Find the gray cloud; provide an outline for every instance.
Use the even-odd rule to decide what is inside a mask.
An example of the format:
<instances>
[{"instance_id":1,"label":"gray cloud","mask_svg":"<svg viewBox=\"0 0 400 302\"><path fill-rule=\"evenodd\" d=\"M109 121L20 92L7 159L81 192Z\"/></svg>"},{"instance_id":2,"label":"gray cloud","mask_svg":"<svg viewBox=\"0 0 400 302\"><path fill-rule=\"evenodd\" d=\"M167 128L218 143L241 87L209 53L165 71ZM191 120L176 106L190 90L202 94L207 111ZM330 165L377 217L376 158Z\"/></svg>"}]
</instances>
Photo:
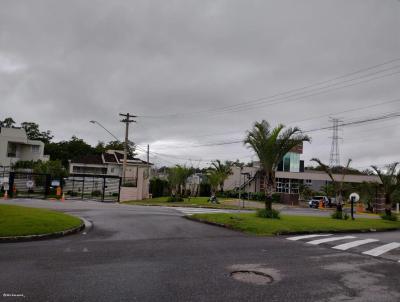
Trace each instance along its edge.
<instances>
[{"instance_id":1,"label":"gray cloud","mask_svg":"<svg viewBox=\"0 0 400 302\"><path fill-rule=\"evenodd\" d=\"M67 139L74 134L92 143L110 139L102 129L87 122L92 119L97 120L122 138L123 128L117 113L127 111L143 115L160 115L200 111L257 99L327 79L398 57L400 52L400 3L394 0L378 1L323 1L317 0L285 1L13 1L0 2L0 69L1 117L12 115L19 122L27 120L37 121L44 129L52 129L57 139ZM132 130L132 138L139 144L151 144L154 151L168 154L174 157L158 157L158 161L186 162L180 158L204 159L203 165L212 158L251 160L251 152L241 144L196 148L174 148L178 146L240 139L255 120L266 119L272 123L296 121L305 130L329 125L328 117L304 121L308 118L370 105L399 97L399 74L295 101L238 112L198 114L180 118L139 118ZM342 135L344 139L341 145L343 161L350 156L357 167L399 160L399 121L393 120L344 129ZM313 143L305 147L304 159L316 156L327 160L330 148L329 131L313 132ZM400 102L339 115L345 120L352 120L373 114L400 111Z\"/></svg>"}]
</instances>

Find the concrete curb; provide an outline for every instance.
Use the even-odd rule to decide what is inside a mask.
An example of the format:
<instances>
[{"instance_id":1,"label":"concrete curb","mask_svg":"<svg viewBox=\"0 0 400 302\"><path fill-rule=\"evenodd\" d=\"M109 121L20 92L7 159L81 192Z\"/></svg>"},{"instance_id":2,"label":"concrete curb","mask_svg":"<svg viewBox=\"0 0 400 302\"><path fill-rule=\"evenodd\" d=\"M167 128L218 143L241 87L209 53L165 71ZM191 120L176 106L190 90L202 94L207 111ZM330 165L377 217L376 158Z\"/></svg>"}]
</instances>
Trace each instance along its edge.
<instances>
[{"instance_id":1,"label":"concrete curb","mask_svg":"<svg viewBox=\"0 0 400 302\"><path fill-rule=\"evenodd\" d=\"M73 234L75 234L85 229L85 224L84 219L80 218L81 222L82 223L78 226L74 228L58 232L52 233L42 234L36 235L18 236L0 237L0 243L24 242L31 241L50 239L52 239L62 237Z\"/></svg>"}]
</instances>

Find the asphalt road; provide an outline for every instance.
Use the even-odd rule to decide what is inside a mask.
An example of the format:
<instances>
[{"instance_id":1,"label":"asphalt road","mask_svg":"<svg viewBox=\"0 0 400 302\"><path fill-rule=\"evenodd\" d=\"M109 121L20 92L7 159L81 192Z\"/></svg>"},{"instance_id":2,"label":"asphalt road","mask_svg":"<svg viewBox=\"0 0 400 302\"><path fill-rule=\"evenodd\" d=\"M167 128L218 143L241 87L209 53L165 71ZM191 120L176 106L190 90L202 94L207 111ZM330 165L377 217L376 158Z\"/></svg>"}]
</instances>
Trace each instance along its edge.
<instances>
[{"instance_id":1,"label":"asphalt road","mask_svg":"<svg viewBox=\"0 0 400 302\"><path fill-rule=\"evenodd\" d=\"M6 301L364 301L400 301L400 263L382 258L376 258L352 252L338 251L326 246L311 246L301 242L294 242L282 237L266 238L244 235L240 233L183 219L181 212L170 208L146 207L78 201L60 202L29 200L20 200L13 203L57 209L83 217L93 223L93 227L82 233L58 239L32 242L0 244L0 299ZM234 270L243 270L247 267L266 270L275 280L267 285L257 285L234 280L229 274ZM388 240L399 237L399 232L372 234Z\"/></svg>"}]
</instances>

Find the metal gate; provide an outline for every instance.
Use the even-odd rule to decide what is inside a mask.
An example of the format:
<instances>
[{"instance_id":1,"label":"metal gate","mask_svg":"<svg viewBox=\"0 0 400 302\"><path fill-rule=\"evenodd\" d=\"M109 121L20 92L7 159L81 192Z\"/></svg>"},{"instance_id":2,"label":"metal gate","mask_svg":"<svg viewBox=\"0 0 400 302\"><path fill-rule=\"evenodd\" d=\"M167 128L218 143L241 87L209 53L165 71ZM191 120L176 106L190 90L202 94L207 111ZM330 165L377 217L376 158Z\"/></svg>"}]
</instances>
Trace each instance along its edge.
<instances>
[{"instance_id":1,"label":"metal gate","mask_svg":"<svg viewBox=\"0 0 400 302\"><path fill-rule=\"evenodd\" d=\"M34 173L26 172L9 172L9 179L8 188L9 196L15 198L47 198L50 192L51 178L49 174Z\"/></svg>"},{"instance_id":2,"label":"metal gate","mask_svg":"<svg viewBox=\"0 0 400 302\"><path fill-rule=\"evenodd\" d=\"M63 179L63 190L66 199L95 200L105 202L118 202L119 198L121 182L121 178L117 176L111 176L90 174L72 174L68 178Z\"/></svg>"}]
</instances>

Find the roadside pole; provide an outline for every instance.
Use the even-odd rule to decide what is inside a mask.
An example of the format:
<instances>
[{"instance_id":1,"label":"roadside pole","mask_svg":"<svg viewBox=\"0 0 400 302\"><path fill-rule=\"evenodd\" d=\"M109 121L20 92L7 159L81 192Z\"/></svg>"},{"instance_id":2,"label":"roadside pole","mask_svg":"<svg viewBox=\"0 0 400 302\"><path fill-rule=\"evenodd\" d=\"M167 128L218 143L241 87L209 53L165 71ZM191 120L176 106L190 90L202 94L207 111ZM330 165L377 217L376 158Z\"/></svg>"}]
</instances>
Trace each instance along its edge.
<instances>
[{"instance_id":1,"label":"roadside pole","mask_svg":"<svg viewBox=\"0 0 400 302\"><path fill-rule=\"evenodd\" d=\"M126 174L127 156L128 147L129 139L128 141L129 131L129 124L136 121L130 118L132 118L137 117L129 113L125 114L121 114L120 112L119 116L126 117L119 122L121 122L125 123L125 134L124 153L123 164L122 173L123 183L125 183Z\"/></svg>"}]
</instances>

